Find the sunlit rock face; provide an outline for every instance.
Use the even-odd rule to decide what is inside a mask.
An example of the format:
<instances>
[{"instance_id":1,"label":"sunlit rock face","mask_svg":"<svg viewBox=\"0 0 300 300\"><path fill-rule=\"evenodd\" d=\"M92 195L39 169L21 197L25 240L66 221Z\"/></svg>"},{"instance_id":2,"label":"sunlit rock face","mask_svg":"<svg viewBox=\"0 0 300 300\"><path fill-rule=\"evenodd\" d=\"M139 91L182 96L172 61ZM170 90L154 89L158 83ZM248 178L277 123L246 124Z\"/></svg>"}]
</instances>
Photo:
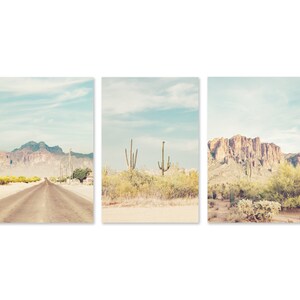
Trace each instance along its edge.
<instances>
[{"instance_id":1,"label":"sunlit rock face","mask_svg":"<svg viewBox=\"0 0 300 300\"><path fill-rule=\"evenodd\" d=\"M228 162L230 159L238 163L243 163L247 161L247 160L251 160L254 166L270 167L276 164L280 164L284 160L284 156L280 149L280 147L272 143L261 143L260 139L259 137L253 138L249 138L240 135L236 135L229 139L227 138L217 138L212 140L208 142L208 151L211 159L221 162Z\"/></svg>"},{"instance_id":2,"label":"sunlit rock face","mask_svg":"<svg viewBox=\"0 0 300 300\"><path fill-rule=\"evenodd\" d=\"M250 178L254 180L263 180L269 178L287 158L281 151L280 147L272 143L262 143L259 137L254 138L250 138L240 135L236 135L230 138L226 138L222 137L213 139L208 142L208 177L209 183L219 183L234 182L241 179ZM298 159L294 158L295 163L300 160L300 154Z\"/></svg>"}]
</instances>

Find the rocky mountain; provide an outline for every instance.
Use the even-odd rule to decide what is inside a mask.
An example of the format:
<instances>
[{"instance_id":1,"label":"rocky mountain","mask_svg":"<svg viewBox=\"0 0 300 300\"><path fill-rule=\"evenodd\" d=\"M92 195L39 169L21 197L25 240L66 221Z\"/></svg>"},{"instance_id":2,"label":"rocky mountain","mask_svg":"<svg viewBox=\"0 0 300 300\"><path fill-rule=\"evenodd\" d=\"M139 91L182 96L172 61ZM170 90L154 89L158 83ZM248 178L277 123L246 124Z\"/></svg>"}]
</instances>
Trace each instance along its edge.
<instances>
[{"instance_id":1,"label":"rocky mountain","mask_svg":"<svg viewBox=\"0 0 300 300\"><path fill-rule=\"evenodd\" d=\"M41 142L37 143L33 141L31 141L23 145L19 148L14 149L12 152L16 152L24 150L33 152L40 151L44 150L51 153L59 154L63 154L63 153L62 149L58 146L50 147L44 142Z\"/></svg>"},{"instance_id":2,"label":"rocky mountain","mask_svg":"<svg viewBox=\"0 0 300 300\"><path fill-rule=\"evenodd\" d=\"M277 170L278 166L288 158L281 151L280 147L272 143L262 143L259 137L253 138L249 138L240 135L236 135L231 138L217 138L208 142L208 163L209 179L210 183L218 183L229 182L244 178L253 178L260 179L268 178L273 172Z\"/></svg>"},{"instance_id":3,"label":"rocky mountain","mask_svg":"<svg viewBox=\"0 0 300 300\"><path fill-rule=\"evenodd\" d=\"M40 177L59 176L61 171L65 174L70 172L69 167L69 154L64 152L59 146L50 147L44 142L35 143L33 140L10 152L0 152L0 175L31 176L42 176ZM71 152L71 169L81 168L85 168L87 167L93 169L93 153L86 154Z\"/></svg>"}]
</instances>

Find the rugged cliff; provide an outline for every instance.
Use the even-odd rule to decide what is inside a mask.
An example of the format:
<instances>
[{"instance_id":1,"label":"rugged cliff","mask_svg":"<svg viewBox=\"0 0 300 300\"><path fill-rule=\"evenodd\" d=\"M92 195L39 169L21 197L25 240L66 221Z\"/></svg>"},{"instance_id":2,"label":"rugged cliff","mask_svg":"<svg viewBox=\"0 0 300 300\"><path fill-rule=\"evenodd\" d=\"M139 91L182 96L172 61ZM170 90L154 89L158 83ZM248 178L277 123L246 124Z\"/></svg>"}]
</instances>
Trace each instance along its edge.
<instances>
[{"instance_id":1,"label":"rugged cliff","mask_svg":"<svg viewBox=\"0 0 300 300\"><path fill-rule=\"evenodd\" d=\"M261 143L260 138L259 137L253 138L249 138L240 135L236 135L229 139L225 138L217 138L208 142L208 160L209 180L218 182L231 181L247 177L251 178L258 177L266 177L276 170L281 163L285 161L285 156L281 151L280 147L272 143Z\"/></svg>"},{"instance_id":2,"label":"rugged cliff","mask_svg":"<svg viewBox=\"0 0 300 300\"><path fill-rule=\"evenodd\" d=\"M283 161L284 157L280 149L280 147L272 143L261 143L260 139L259 137L253 138L254 139L239 135L237 135L229 139L225 138L220 138L214 139L208 142L208 149L213 159L221 162L225 162L231 159L239 163L244 162L248 160L253 160L254 166L258 165L270 167Z\"/></svg>"}]
</instances>

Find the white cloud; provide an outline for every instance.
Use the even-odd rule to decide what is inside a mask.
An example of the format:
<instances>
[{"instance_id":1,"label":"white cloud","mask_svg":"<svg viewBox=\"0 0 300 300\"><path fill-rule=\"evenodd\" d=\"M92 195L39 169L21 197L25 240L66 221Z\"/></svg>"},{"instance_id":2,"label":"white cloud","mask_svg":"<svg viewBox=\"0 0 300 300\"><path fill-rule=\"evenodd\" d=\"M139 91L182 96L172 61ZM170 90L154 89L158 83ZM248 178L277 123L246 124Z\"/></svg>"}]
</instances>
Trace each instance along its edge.
<instances>
[{"instance_id":1,"label":"white cloud","mask_svg":"<svg viewBox=\"0 0 300 300\"><path fill-rule=\"evenodd\" d=\"M86 88L79 88L81 89L76 89L71 91L67 91L63 93L54 99L57 100L55 101L61 102L86 96L91 90L92 89Z\"/></svg>"},{"instance_id":2,"label":"white cloud","mask_svg":"<svg viewBox=\"0 0 300 300\"><path fill-rule=\"evenodd\" d=\"M0 129L4 143L2 150L11 150L30 140L40 141L44 141L48 144L59 144L62 148L66 147L70 144L76 145L78 152L91 152L93 146L91 142L93 134L93 113L91 109L92 98L91 91L92 91L91 82L87 84L82 84L90 79L84 78L0 78L0 101L1 105L0 116Z\"/></svg>"},{"instance_id":3,"label":"white cloud","mask_svg":"<svg viewBox=\"0 0 300 300\"><path fill-rule=\"evenodd\" d=\"M103 112L110 115L117 114L123 114L139 112L151 109L162 109L183 108L198 109L198 86L193 83L179 83L172 78L169 82L164 77L161 81L166 85L162 88L161 82L157 78L156 80L143 78L134 80L118 78L120 79L103 79L103 85L102 90L103 98Z\"/></svg>"},{"instance_id":4,"label":"white cloud","mask_svg":"<svg viewBox=\"0 0 300 300\"><path fill-rule=\"evenodd\" d=\"M298 152L300 151L298 135L299 136L298 106L295 99L300 98L300 80L288 78L209 78L208 103L208 138L211 139L215 137L230 137L236 134L241 134L250 137L259 136L265 142L273 142L280 146L283 152L293 152L298 147Z\"/></svg>"},{"instance_id":5,"label":"white cloud","mask_svg":"<svg viewBox=\"0 0 300 300\"><path fill-rule=\"evenodd\" d=\"M31 78L27 77L23 78L22 77L18 78L12 78L6 77L8 78L0 78L0 92L9 93L16 95L23 95L30 94L58 92L58 91L63 90L67 87L72 85L86 82L91 80L91 78Z\"/></svg>"}]
</instances>

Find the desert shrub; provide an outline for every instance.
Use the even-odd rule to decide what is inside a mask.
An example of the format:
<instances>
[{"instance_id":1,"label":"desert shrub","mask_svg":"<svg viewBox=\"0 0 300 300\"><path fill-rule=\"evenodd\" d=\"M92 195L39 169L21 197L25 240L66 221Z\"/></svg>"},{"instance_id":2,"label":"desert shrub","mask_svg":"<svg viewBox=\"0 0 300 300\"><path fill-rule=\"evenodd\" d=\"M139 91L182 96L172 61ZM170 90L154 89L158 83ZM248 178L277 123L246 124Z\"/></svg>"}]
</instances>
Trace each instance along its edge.
<instances>
[{"instance_id":1,"label":"desert shrub","mask_svg":"<svg viewBox=\"0 0 300 300\"><path fill-rule=\"evenodd\" d=\"M260 221L267 222L271 221L273 217L279 213L281 209L281 204L277 202L272 201L262 200L263 201L258 201L253 203L254 209L256 215L256 219Z\"/></svg>"},{"instance_id":2,"label":"desert shrub","mask_svg":"<svg viewBox=\"0 0 300 300\"><path fill-rule=\"evenodd\" d=\"M299 199L300 195L300 167L295 167L288 163L284 163L279 168L277 172L265 183L253 182L249 180L241 180L234 183L226 184L217 184L208 186L209 198L215 198L219 195L226 199L247 199L255 201L266 200L279 202L283 207L288 209L300 207Z\"/></svg>"},{"instance_id":3,"label":"desert shrub","mask_svg":"<svg viewBox=\"0 0 300 300\"><path fill-rule=\"evenodd\" d=\"M4 185L8 183L9 183L6 177L0 177L0 185Z\"/></svg>"},{"instance_id":4,"label":"desert shrub","mask_svg":"<svg viewBox=\"0 0 300 300\"><path fill-rule=\"evenodd\" d=\"M208 198L216 199L218 197L225 199L231 199L233 203L235 199L241 199L245 198L257 201L263 199L265 196L265 187L262 183L254 182L247 180L241 180L233 183L229 183L217 184L208 186Z\"/></svg>"},{"instance_id":5,"label":"desert shrub","mask_svg":"<svg viewBox=\"0 0 300 300\"><path fill-rule=\"evenodd\" d=\"M18 179L18 182L28 183L28 179L24 176L20 176Z\"/></svg>"},{"instance_id":6,"label":"desert shrub","mask_svg":"<svg viewBox=\"0 0 300 300\"><path fill-rule=\"evenodd\" d=\"M170 176L155 176L155 178L153 190L158 198L163 198L167 199L182 198L191 198L198 197L198 173L193 171L188 174L182 173L184 172L179 172L175 173Z\"/></svg>"},{"instance_id":7,"label":"desert shrub","mask_svg":"<svg viewBox=\"0 0 300 300\"><path fill-rule=\"evenodd\" d=\"M239 213L241 215L242 219L246 219L250 221L253 221L254 211L253 202L250 200L240 200L237 205L237 213Z\"/></svg>"},{"instance_id":8,"label":"desert shrub","mask_svg":"<svg viewBox=\"0 0 300 300\"><path fill-rule=\"evenodd\" d=\"M59 177L57 178L57 182L62 183L68 182L67 181L68 177L64 176L63 177Z\"/></svg>"},{"instance_id":9,"label":"desert shrub","mask_svg":"<svg viewBox=\"0 0 300 300\"><path fill-rule=\"evenodd\" d=\"M59 179L53 176L49 178L50 181L55 183L55 182L59 181L57 180Z\"/></svg>"},{"instance_id":10,"label":"desert shrub","mask_svg":"<svg viewBox=\"0 0 300 300\"><path fill-rule=\"evenodd\" d=\"M18 177L14 176L7 176L6 178L8 182L13 183L20 182Z\"/></svg>"},{"instance_id":11,"label":"desert shrub","mask_svg":"<svg viewBox=\"0 0 300 300\"><path fill-rule=\"evenodd\" d=\"M164 176L148 174L147 172L134 170L132 171L125 171L118 173L109 173L105 171L102 172L102 195L112 199L121 198L146 197L144 198L152 197L166 199L198 197L198 173L194 171L187 173L180 171L177 172L173 171L172 175L168 175Z\"/></svg>"},{"instance_id":12,"label":"desert shrub","mask_svg":"<svg viewBox=\"0 0 300 300\"><path fill-rule=\"evenodd\" d=\"M264 198L265 190L264 186L260 183L254 182L247 180L241 180L237 182L230 185L229 189L233 194L236 198L241 199L245 198L257 201L258 200L260 200Z\"/></svg>"},{"instance_id":13,"label":"desert shrub","mask_svg":"<svg viewBox=\"0 0 300 300\"><path fill-rule=\"evenodd\" d=\"M291 198L296 198L300 196L300 168L292 166L291 164L286 163L281 166L276 174L269 180L267 188L267 193L266 198L270 200L277 201L283 205L286 201ZM296 200L290 200L286 203L290 203Z\"/></svg>"},{"instance_id":14,"label":"desert shrub","mask_svg":"<svg viewBox=\"0 0 300 300\"><path fill-rule=\"evenodd\" d=\"M284 201L282 205L282 207L290 209L295 208L300 208L300 196L296 197L292 197L285 200Z\"/></svg>"},{"instance_id":15,"label":"desert shrub","mask_svg":"<svg viewBox=\"0 0 300 300\"><path fill-rule=\"evenodd\" d=\"M269 222L272 220L273 216L277 215L281 209L281 205L277 202L264 200L253 202L250 200L240 200L237 205L237 213L240 214L242 220L244 220L252 222Z\"/></svg>"},{"instance_id":16,"label":"desert shrub","mask_svg":"<svg viewBox=\"0 0 300 300\"><path fill-rule=\"evenodd\" d=\"M105 170L102 174L102 193L103 195L112 199L123 197L128 198L136 197L148 192L151 188L151 184L154 182L152 176L145 173L134 170L132 171L125 171L109 175Z\"/></svg>"},{"instance_id":17,"label":"desert shrub","mask_svg":"<svg viewBox=\"0 0 300 300\"><path fill-rule=\"evenodd\" d=\"M25 183L36 182L41 180L40 178L35 176L33 177L28 177L30 178L23 176L18 176L20 177L12 176L3 176L5 177L0 177L0 185L2 185L10 183Z\"/></svg>"},{"instance_id":18,"label":"desert shrub","mask_svg":"<svg viewBox=\"0 0 300 300\"><path fill-rule=\"evenodd\" d=\"M213 185L209 185L208 188L208 198L211 199L217 199L217 197L221 195L224 198L226 198L226 194L227 194L226 190L227 184L215 184Z\"/></svg>"},{"instance_id":19,"label":"desert shrub","mask_svg":"<svg viewBox=\"0 0 300 300\"><path fill-rule=\"evenodd\" d=\"M132 185L129 181L121 181L116 187L115 192L118 197L122 197L129 198L136 197L137 195L137 188Z\"/></svg>"},{"instance_id":20,"label":"desert shrub","mask_svg":"<svg viewBox=\"0 0 300 300\"><path fill-rule=\"evenodd\" d=\"M25 179L25 182L29 183L30 182L37 182L41 180L39 177L33 176L35 177L30 177Z\"/></svg>"}]
</instances>

